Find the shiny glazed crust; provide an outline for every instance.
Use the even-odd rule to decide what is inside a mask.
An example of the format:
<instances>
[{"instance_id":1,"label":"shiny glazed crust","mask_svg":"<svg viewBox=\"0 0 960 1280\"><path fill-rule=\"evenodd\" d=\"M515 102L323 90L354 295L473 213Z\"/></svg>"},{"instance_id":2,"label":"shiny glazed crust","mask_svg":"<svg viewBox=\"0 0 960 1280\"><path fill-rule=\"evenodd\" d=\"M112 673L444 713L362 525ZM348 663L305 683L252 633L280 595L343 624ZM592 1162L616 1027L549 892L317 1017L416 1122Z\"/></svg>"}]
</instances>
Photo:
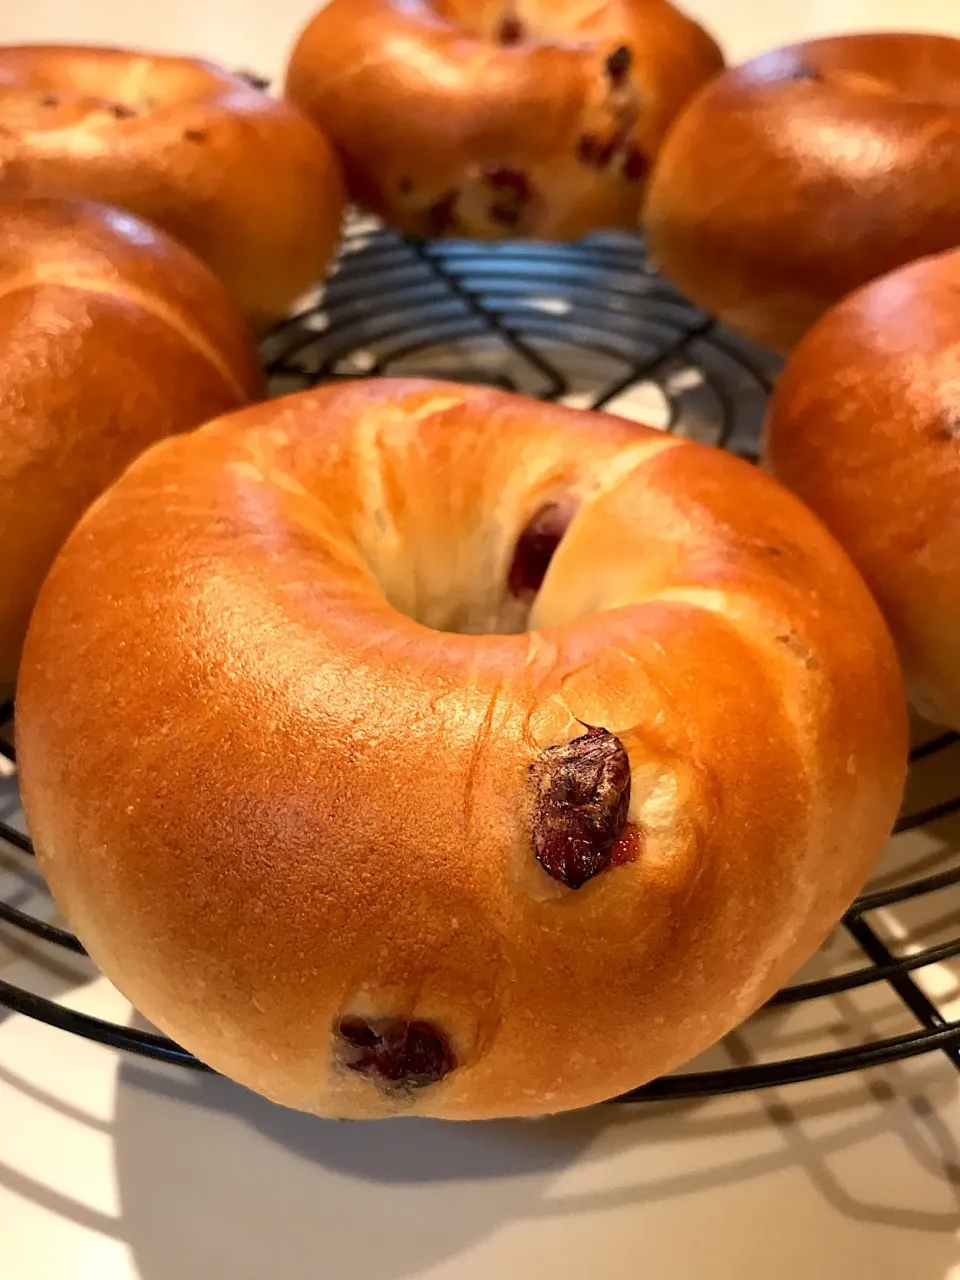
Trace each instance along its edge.
<instances>
[{"instance_id":1,"label":"shiny glazed crust","mask_svg":"<svg viewBox=\"0 0 960 1280\"><path fill-rule=\"evenodd\" d=\"M463 235L486 239L519 236L564 240L602 227L635 227L649 167L670 122L688 96L723 66L722 55L708 34L664 0L333 0L307 26L293 53L287 76L287 97L326 130L340 152L353 196L409 235Z\"/></svg>"},{"instance_id":2,"label":"shiny glazed crust","mask_svg":"<svg viewBox=\"0 0 960 1280\"><path fill-rule=\"evenodd\" d=\"M955 193L960 182L960 40L917 34L867 34L819 40L775 51L723 75L692 99L673 128L651 182L644 215L649 243L660 268L697 303L742 333L786 353L823 312L853 289L924 255L949 249L960 243L960 221Z\"/></svg>"},{"instance_id":3,"label":"shiny glazed crust","mask_svg":"<svg viewBox=\"0 0 960 1280\"><path fill-rule=\"evenodd\" d=\"M926 715L960 730L960 471L957 464L960 435L960 253L953 252L916 263L862 289L838 305L805 338L790 361L773 398L766 428L765 450L770 467L821 516L854 559L884 611L899 646L913 700Z\"/></svg>"},{"instance_id":4,"label":"shiny glazed crust","mask_svg":"<svg viewBox=\"0 0 960 1280\"><path fill-rule=\"evenodd\" d=\"M185 249L129 214L79 201L0 201L0 544L4 549L0 611L0 688L10 688L30 612L45 571L83 510L148 444L245 404L263 389L255 348L221 283Z\"/></svg>"},{"instance_id":5,"label":"shiny glazed crust","mask_svg":"<svg viewBox=\"0 0 960 1280\"><path fill-rule=\"evenodd\" d=\"M583 1106L637 1085L702 1051L766 999L821 941L865 879L896 813L905 767L905 711L893 647L875 606L846 557L818 522L770 478L727 455L620 421L459 384L381 380L313 391L252 408L152 449L96 504L69 541L46 583L27 641L16 721L24 800L45 875L94 959L149 1018L217 1068L279 1102L328 1115L371 1117L400 1113L462 1118L536 1114ZM543 753L585 734L605 727L629 753L630 804L618 858L576 891L550 877L533 854ZM381 1020L442 1036L454 1067L437 1084L389 1088L347 1064L366 1026ZM545 502L566 504L573 516L538 593L521 617L507 585L518 539Z\"/></svg>"},{"instance_id":6,"label":"shiny glazed crust","mask_svg":"<svg viewBox=\"0 0 960 1280\"><path fill-rule=\"evenodd\" d=\"M108 49L39 46L0 48L0 196L84 197L117 205L149 220L187 245L221 277L253 324L264 327L284 314L296 297L319 280L334 251L342 217L343 195L339 168L326 140L295 109L268 96L243 76L199 60Z\"/></svg>"}]
</instances>

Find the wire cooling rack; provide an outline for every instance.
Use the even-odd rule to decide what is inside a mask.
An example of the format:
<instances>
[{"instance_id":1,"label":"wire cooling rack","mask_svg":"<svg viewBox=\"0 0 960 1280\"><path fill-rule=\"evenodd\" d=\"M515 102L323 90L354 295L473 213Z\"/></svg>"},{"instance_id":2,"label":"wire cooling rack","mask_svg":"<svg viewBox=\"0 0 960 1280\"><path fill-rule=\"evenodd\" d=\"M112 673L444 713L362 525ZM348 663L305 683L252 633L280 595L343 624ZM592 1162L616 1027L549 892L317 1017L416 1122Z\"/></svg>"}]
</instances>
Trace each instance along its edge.
<instances>
[{"instance_id":1,"label":"wire cooling rack","mask_svg":"<svg viewBox=\"0 0 960 1280\"><path fill-rule=\"evenodd\" d=\"M351 223L338 264L327 285L266 337L262 351L275 394L357 376L416 374L487 384L566 404L616 412L756 459L759 428L778 362L763 350L736 338L676 294L655 272L635 237L605 234L571 246L410 242L365 220ZM710 1070L692 1069L656 1081L625 1096L621 1101L680 1099L729 1093L828 1077L940 1051L960 1070L960 1017L951 1018L947 1006L960 992L960 976L948 967L960 954L960 819L960 797L952 792L960 772L960 737L928 729L913 748L907 803L877 880L846 915L831 944L813 963L814 976L801 976L752 1021L873 991L887 994L899 1013L898 1035L857 1036L857 1018L843 1047ZM180 1046L158 1034L105 1021L0 979L0 1005L76 1035L184 1067L206 1069ZM25 911L8 899L0 902L1 926L82 956L84 950L75 937L50 919L53 906ZM0 819L0 854L21 860L33 854L22 825L9 812ZM0 771L15 776L11 703L0 708ZM914 930L917 908L939 901L949 897L947 914Z\"/></svg>"}]
</instances>

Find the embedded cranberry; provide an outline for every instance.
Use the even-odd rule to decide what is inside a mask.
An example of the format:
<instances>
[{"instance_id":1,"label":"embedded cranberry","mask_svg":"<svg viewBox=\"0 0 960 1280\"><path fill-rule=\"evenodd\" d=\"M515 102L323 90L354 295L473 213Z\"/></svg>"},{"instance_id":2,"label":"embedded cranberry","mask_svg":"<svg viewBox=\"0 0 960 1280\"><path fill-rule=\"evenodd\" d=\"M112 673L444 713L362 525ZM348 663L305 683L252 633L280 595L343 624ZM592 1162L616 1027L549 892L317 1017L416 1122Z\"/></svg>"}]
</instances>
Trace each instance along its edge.
<instances>
[{"instance_id":1,"label":"embedded cranberry","mask_svg":"<svg viewBox=\"0 0 960 1280\"><path fill-rule=\"evenodd\" d=\"M494 189L507 195L521 204L530 201L533 196L533 189L528 177L524 172L506 167L500 167L486 172L485 181Z\"/></svg>"},{"instance_id":2,"label":"embedded cranberry","mask_svg":"<svg viewBox=\"0 0 960 1280\"><path fill-rule=\"evenodd\" d=\"M623 164L622 173L625 180L629 182L638 182L644 179L649 171L649 163L647 158L641 150L634 146L628 152Z\"/></svg>"},{"instance_id":3,"label":"embedded cranberry","mask_svg":"<svg viewBox=\"0 0 960 1280\"><path fill-rule=\"evenodd\" d=\"M583 164L590 167L600 167L598 158L601 152L603 145L600 138L593 134L587 134L582 135L577 139L576 150L577 159Z\"/></svg>"},{"instance_id":4,"label":"embedded cranberry","mask_svg":"<svg viewBox=\"0 0 960 1280\"><path fill-rule=\"evenodd\" d=\"M491 204L487 211L490 221L514 230L520 223L522 219L521 211L510 205Z\"/></svg>"},{"instance_id":5,"label":"embedded cranberry","mask_svg":"<svg viewBox=\"0 0 960 1280\"><path fill-rule=\"evenodd\" d=\"M624 827L622 833L612 846L609 867L615 867L635 863L641 855L643 844L642 836L640 828L628 822Z\"/></svg>"},{"instance_id":6,"label":"embedded cranberry","mask_svg":"<svg viewBox=\"0 0 960 1280\"><path fill-rule=\"evenodd\" d=\"M608 56L605 63L606 72L611 82L615 86L623 83L629 72L632 61L631 50L625 45L619 47Z\"/></svg>"},{"instance_id":7,"label":"embedded cranberry","mask_svg":"<svg viewBox=\"0 0 960 1280\"><path fill-rule=\"evenodd\" d=\"M521 223L535 192L525 172L504 167L487 171L484 175L484 181L493 191L496 197L488 208L488 217L494 222L509 228L517 228Z\"/></svg>"},{"instance_id":8,"label":"embedded cranberry","mask_svg":"<svg viewBox=\"0 0 960 1280\"><path fill-rule=\"evenodd\" d=\"M337 1030L341 1042L339 1050L340 1059L347 1068L368 1077L385 1090L398 1089L407 1090L425 1087L443 1079L456 1065L450 1047L441 1032L425 1021L408 1021L392 1018L369 1020L356 1016L348 1016L340 1020Z\"/></svg>"},{"instance_id":9,"label":"embedded cranberry","mask_svg":"<svg viewBox=\"0 0 960 1280\"><path fill-rule=\"evenodd\" d=\"M460 194L459 189L451 188L424 210L424 217L426 225L427 235L437 237L453 233L456 229L457 224L456 209Z\"/></svg>"},{"instance_id":10,"label":"embedded cranberry","mask_svg":"<svg viewBox=\"0 0 960 1280\"><path fill-rule=\"evenodd\" d=\"M526 35L526 29L522 21L515 14L507 13L502 17L496 38L499 45L507 47L514 46L522 42Z\"/></svg>"},{"instance_id":11,"label":"embedded cranberry","mask_svg":"<svg viewBox=\"0 0 960 1280\"><path fill-rule=\"evenodd\" d=\"M629 757L619 738L601 727L591 727L586 734L568 743L545 749L533 766L536 794L532 841L535 855L549 876L576 890L611 864L614 848L626 825L631 789Z\"/></svg>"},{"instance_id":12,"label":"embedded cranberry","mask_svg":"<svg viewBox=\"0 0 960 1280\"><path fill-rule=\"evenodd\" d=\"M571 514L570 509L555 502L544 505L531 518L518 538L508 576L508 587L511 593L517 597L535 593L541 586L553 557L570 524Z\"/></svg>"}]
</instances>

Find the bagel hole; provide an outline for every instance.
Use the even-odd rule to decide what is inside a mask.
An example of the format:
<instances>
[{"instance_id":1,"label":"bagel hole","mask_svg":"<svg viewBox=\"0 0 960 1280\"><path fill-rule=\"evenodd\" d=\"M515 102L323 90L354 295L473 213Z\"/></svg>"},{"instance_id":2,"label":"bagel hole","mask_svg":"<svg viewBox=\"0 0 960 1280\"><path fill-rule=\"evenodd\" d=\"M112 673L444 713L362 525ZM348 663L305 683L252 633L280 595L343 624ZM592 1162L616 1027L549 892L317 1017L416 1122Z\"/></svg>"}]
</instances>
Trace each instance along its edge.
<instances>
[{"instance_id":1,"label":"bagel hole","mask_svg":"<svg viewBox=\"0 0 960 1280\"><path fill-rule=\"evenodd\" d=\"M554 557L572 520L573 510L569 504L553 501L542 505L531 517L518 536L507 577L508 592L516 599L532 601L541 587Z\"/></svg>"}]
</instances>

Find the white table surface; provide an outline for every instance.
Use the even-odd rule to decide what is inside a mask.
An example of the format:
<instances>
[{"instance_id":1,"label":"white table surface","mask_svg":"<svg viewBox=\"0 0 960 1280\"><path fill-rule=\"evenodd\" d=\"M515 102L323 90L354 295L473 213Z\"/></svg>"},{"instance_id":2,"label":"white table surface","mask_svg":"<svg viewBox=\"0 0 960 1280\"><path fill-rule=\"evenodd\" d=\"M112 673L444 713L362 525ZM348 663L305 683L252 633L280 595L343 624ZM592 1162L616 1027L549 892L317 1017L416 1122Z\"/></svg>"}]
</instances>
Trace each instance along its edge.
<instances>
[{"instance_id":1,"label":"white table surface","mask_svg":"<svg viewBox=\"0 0 960 1280\"><path fill-rule=\"evenodd\" d=\"M281 1110L221 1080L148 1065L15 1016L0 1017L0 1280L488 1280L492 1277L594 1280L960 1280L960 1075L942 1054L846 1079L699 1104L607 1109L541 1122L458 1126L403 1120L370 1126L321 1122ZM0 0L0 40L108 40L202 53L270 73L277 73L293 33L312 10L311 0L102 0ZM691 0L687 8L712 23L734 58L795 37L854 28L910 25L960 34L960 3L945 2ZM706 1066L816 1051L914 1028L888 988L872 989L759 1018L708 1056ZM90 1012L128 1022L134 1016L116 992L82 963L3 931L0 975ZM888 914L879 922L887 937L926 946L958 930L957 896L939 895L919 907ZM950 821L893 843L882 873L936 871L960 845L960 823ZM31 869L20 858L1 854L0 891L27 910L35 903ZM923 983L955 1017L960 1009L958 974L945 967L924 971ZM960 749L928 766L922 788L956 791ZM810 969L817 973L852 962L854 952L839 937ZM0 815L14 805L10 781L0 784Z\"/></svg>"}]
</instances>

